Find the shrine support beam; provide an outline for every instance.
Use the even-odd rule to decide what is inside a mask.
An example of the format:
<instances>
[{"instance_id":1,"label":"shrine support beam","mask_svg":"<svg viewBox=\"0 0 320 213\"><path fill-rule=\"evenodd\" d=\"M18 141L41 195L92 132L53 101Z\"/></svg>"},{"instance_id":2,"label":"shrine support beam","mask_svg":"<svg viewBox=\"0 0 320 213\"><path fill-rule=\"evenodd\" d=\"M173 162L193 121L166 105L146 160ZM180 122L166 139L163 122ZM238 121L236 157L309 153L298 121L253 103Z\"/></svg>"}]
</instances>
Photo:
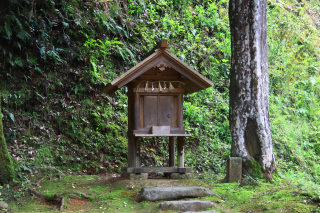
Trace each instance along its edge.
<instances>
[{"instance_id":1,"label":"shrine support beam","mask_svg":"<svg viewBox=\"0 0 320 213\"><path fill-rule=\"evenodd\" d=\"M171 136L173 137L169 137L169 167L171 167L175 166L175 137Z\"/></svg>"},{"instance_id":2,"label":"shrine support beam","mask_svg":"<svg viewBox=\"0 0 320 213\"><path fill-rule=\"evenodd\" d=\"M177 140L177 152L178 150L177 157L178 165L179 169L180 167L184 167L184 151L185 137L181 136L183 137L179 137L178 135Z\"/></svg>"}]
</instances>

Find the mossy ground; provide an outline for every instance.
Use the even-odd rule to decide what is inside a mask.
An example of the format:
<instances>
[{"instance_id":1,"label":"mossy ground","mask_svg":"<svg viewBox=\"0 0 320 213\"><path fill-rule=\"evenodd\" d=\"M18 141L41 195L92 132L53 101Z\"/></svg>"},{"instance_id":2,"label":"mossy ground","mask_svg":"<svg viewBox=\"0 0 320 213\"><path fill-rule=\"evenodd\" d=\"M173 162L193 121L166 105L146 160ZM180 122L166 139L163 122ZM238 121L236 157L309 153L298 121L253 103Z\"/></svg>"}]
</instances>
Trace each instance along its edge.
<instances>
[{"instance_id":1,"label":"mossy ground","mask_svg":"<svg viewBox=\"0 0 320 213\"><path fill-rule=\"evenodd\" d=\"M282 184L274 183L274 184L258 181L259 185L255 188L251 186L239 187L238 183L214 183L209 184L204 180L195 179L187 180L151 179L144 181L132 181L121 178L104 175L96 176L82 175L70 176L63 176L61 183L58 179L48 180L43 180L37 190L49 197L53 197L55 193L67 197L65 207L63 212L176 212L174 211L161 211L159 208L161 201L153 202L137 202L138 194L142 187L169 186L202 186L207 187L220 196L210 196L202 198L184 200L202 200L211 201L216 204L215 210L219 212L312 212L318 212L317 205L319 204L313 200L297 186L283 183ZM57 203L47 202L36 198L27 200L18 197L19 206L16 201L8 202L12 212L45 212L57 210ZM68 194L83 193L89 196L89 199L83 199L81 200L68 198ZM35 187L31 185L25 185L28 187Z\"/></svg>"}]
</instances>

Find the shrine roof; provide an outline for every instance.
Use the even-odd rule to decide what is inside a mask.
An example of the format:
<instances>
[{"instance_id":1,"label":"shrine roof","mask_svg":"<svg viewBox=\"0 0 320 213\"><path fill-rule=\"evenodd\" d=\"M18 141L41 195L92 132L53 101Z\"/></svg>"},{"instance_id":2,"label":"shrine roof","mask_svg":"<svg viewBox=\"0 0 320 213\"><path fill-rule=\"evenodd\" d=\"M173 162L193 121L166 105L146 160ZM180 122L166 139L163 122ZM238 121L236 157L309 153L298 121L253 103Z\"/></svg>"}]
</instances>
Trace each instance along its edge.
<instances>
[{"instance_id":1,"label":"shrine roof","mask_svg":"<svg viewBox=\"0 0 320 213\"><path fill-rule=\"evenodd\" d=\"M106 93L111 94L127 84L140 76L147 71L153 67L158 66L162 64L165 66L169 66L181 74L186 80L185 86L187 93L193 93L207 88L213 86L213 82L206 78L169 51L166 47L167 47L167 40L162 40L157 46L158 49L154 48L145 59L109 83L102 91Z\"/></svg>"}]
</instances>

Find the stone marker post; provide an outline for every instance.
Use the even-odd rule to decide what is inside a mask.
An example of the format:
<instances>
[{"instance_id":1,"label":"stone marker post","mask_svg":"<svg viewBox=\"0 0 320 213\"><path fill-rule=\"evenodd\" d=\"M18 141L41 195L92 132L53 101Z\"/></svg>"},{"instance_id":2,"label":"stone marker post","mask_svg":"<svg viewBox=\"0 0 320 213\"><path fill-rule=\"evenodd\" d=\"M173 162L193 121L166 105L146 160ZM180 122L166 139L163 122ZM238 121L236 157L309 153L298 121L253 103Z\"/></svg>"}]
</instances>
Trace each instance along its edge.
<instances>
[{"instance_id":1,"label":"stone marker post","mask_svg":"<svg viewBox=\"0 0 320 213\"><path fill-rule=\"evenodd\" d=\"M228 159L227 166L227 181L230 183L236 182L240 182L241 181L242 173L242 158L240 157L231 157Z\"/></svg>"}]
</instances>

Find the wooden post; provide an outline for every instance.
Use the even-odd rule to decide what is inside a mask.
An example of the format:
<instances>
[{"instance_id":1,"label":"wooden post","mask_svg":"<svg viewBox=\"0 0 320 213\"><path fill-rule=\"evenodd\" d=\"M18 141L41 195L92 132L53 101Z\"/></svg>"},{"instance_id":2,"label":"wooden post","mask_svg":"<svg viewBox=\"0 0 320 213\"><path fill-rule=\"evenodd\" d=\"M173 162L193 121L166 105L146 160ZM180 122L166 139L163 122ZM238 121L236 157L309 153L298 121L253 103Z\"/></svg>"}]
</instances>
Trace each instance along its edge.
<instances>
[{"instance_id":1,"label":"wooden post","mask_svg":"<svg viewBox=\"0 0 320 213\"><path fill-rule=\"evenodd\" d=\"M134 106L133 102L134 104L133 89L133 83L128 83L128 90L127 94L128 100L128 130L132 130L133 128L133 124L134 116L133 118L134 112Z\"/></svg>"},{"instance_id":2,"label":"wooden post","mask_svg":"<svg viewBox=\"0 0 320 213\"><path fill-rule=\"evenodd\" d=\"M135 93L134 96L134 129L137 130L140 128L140 98L139 93Z\"/></svg>"},{"instance_id":3,"label":"wooden post","mask_svg":"<svg viewBox=\"0 0 320 213\"><path fill-rule=\"evenodd\" d=\"M171 167L175 166L175 137L169 137L169 166Z\"/></svg>"},{"instance_id":4,"label":"wooden post","mask_svg":"<svg viewBox=\"0 0 320 213\"><path fill-rule=\"evenodd\" d=\"M178 152L177 155L178 167L184 167L184 148L185 138L184 136L181 136L177 137L177 148Z\"/></svg>"},{"instance_id":5,"label":"wooden post","mask_svg":"<svg viewBox=\"0 0 320 213\"><path fill-rule=\"evenodd\" d=\"M134 144L133 146L134 142L134 136L128 136L128 157L127 161L128 163L128 167L134 167Z\"/></svg>"},{"instance_id":6,"label":"wooden post","mask_svg":"<svg viewBox=\"0 0 320 213\"><path fill-rule=\"evenodd\" d=\"M133 167L140 167L140 139L142 138L138 137L134 137L133 150Z\"/></svg>"},{"instance_id":7,"label":"wooden post","mask_svg":"<svg viewBox=\"0 0 320 213\"><path fill-rule=\"evenodd\" d=\"M183 97L181 93L178 96L178 124L177 124L180 130L183 130Z\"/></svg>"}]
</instances>

